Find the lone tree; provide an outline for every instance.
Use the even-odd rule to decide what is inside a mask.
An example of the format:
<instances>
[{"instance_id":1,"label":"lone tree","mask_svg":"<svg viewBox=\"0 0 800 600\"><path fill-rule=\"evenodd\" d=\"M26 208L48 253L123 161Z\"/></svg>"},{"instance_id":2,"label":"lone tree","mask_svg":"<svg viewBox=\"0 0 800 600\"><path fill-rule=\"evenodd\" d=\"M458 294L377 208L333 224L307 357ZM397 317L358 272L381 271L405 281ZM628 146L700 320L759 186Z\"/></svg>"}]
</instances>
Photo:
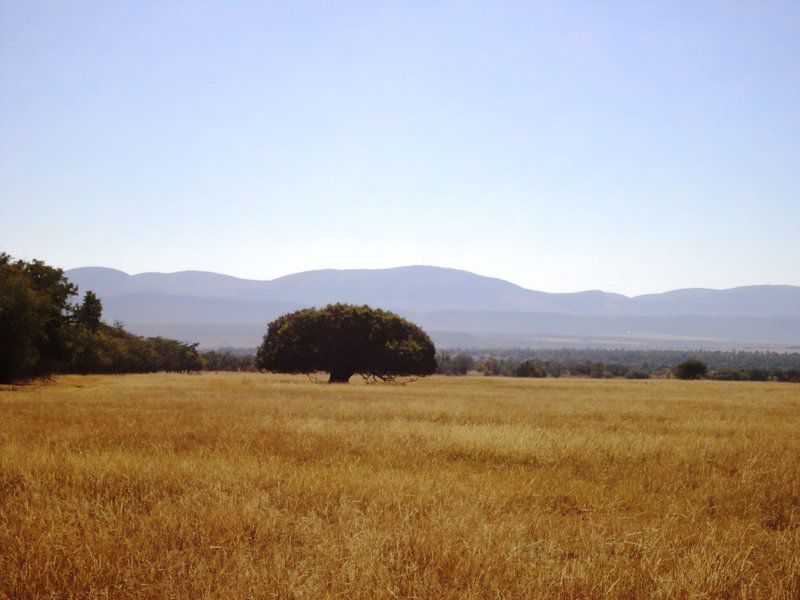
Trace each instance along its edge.
<instances>
[{"instance_id":1,"label":"lone tree","mask_svg":"<svg viewBox=\"0 0 800 600\"><path fill-rule=\"evenodd\" d=\"M354 374L391 381L396 376L422 376L434 373L436 369L435 348L427 334L416 325L390 312L365 306L331 304L322 309L304 309L284 315L269 323L267 332L256 356L256 367L265 371L306 374L323 371L330 373L329 383L347 383Z\"/></svg>"},{"instance_id":2,"label":"lone tree","mask_svg":"<svg viewBox=\"0 0 800 600\"><path fill-rule=\"evenodd\" d=\"M705 362L695 358L690 358L676 365L675 370L675 374L677 378L685 380L691 380L700 379L706 376L708 371L708 368Z\"/></svg>"}]
</instances>

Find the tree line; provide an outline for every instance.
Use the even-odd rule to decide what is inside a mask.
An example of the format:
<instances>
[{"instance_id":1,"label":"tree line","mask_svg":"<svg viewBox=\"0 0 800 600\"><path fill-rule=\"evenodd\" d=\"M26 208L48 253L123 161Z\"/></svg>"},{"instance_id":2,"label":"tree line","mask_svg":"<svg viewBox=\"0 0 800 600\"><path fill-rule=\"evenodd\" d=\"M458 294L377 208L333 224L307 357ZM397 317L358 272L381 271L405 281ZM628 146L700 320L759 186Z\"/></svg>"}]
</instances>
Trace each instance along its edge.
<instances>
[{"instance_id":1,"label":"tree line","mask_svg":"<svg viewBox=\"0 0 800 600\"><path fill-rule=\"evenodd\" d=\"M479 360L490 357L521 362L528 359L572 364L586 362L596 362L648 369L652 371L669 368L687 359L696 358L706 363L711 370L734 369L800 369L800 352L789 350L785 351L721 350L711 350L695 349L687 350L641 349L573 348L538 349L519 348L515 349L454 349L450 353L465 353Z\"/></svg>"},{"instance_id":2,"label":"tree line","mask_svg":"<svg viewBox=\"0 0 800 600\"><path fill-rule=\"evenodd\" d=\"M566 349L562 350L544 350L537 356L535 350L506 351L495 354L474 354L464 351L439 353L437 374L463 375L473 371L487 376L528 377L567 377L647 379L651 377L689 379L708 378L718 380L800 382L800 353L699 351L695 353L679 351L660 351L577 350ZM623 359L613 363L603 358Z\"/></svg>"},{"instance_id":3,"label":"tree line","mask_svg":"<svg viewBox=\"0 0 800 600\"><path fill-rule=\"evenodd\" d=\"M707 378L723 380L776 381L800 382L800 352L772 352L578 349L463 351L434 353L435 348L421 329L391 313L367 307L332 305L320 310L297 311L272 322L259 352L233 349L199 352L196 345L162 337L143 337L127 331L121 323L109 325L102 321L102 302L92 291L87 291L80 302L75 301L79 289L59 269L38 261L13 260L8 254L0 253L0 383L16 382L57 373L142 373L160 371L252 371L260 369L300 372L329 369L333 379L345 380L355 372L366 372L378 377L400 374L435 372L452 376L475 371L485 375L523 377L576 377L645 379L650 377Z\"/></svg>"},{"instance_id":4,"label":"tree line","mask_svg":"<svg viewBox=\"0 0 800 600\"><path fill-rule=\"evenodd\" d=\"M79 289L65 277L63 270L38 261L13 260L7 253L0 253L0 383L16 382L58 373L139 373L159 371L192 371L200 369L202 364L196 345L160 337L142 337L129 332L119 323L109 325L102 322L102 303L92 291L86 291L81 302L74 302Z\"/></svg>"}]
</instances>

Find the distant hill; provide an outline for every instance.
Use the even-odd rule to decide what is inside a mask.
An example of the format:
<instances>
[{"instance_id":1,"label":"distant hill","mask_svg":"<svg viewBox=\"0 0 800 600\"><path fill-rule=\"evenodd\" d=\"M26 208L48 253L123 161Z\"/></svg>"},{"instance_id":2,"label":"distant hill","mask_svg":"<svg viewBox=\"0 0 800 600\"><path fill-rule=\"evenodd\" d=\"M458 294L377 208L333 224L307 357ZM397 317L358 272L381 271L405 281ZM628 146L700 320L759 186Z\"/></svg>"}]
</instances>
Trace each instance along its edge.
<instances>
[{"instance_id":1,"label":"distant hill","mask_svg":"<svg viewBox=\"0 0 800 600\"><path fill-rule=\"evenodd\" d=\"M250 280L201 271L129 275L116 269L89 267L70 270L66 275L83 290L92 289L103 299L106 320L121 320L134 330L149 334L160 332L198 341L206 345L255 345L263 334L266 323L280 314L304 306L320 306L332 302L363 303L390 309L411 317L435 334L434 340L471 340L476 345L529 345L558 343L585 344L680 346L696 344L706 347L731 346L779 346L800 342L800 286L750 286L725 290L689 289L632 297L600 291L553 293L529 290L509 282L460 270L423 266L370 270L322 270L299 273L271 280Z\"/></svg>"},{"instance_id":2,"label":"distant hill","mask_svg":"<svg viewBox=\"0 0 800 600\"><path fill-rule=\"evenodd\" d=\"M241 279L209 272L187 271L167 274L159 273L144 273L130 276L116 270L97 267L73 269L67 275L82 288L91 289L101 296L144 293L202 297L233 298L256 301L277 301L299 303L305 305L319 305L338 301L363 303L409 310L513 310L553 312L598 311L613 314L629 299L620 295L594 291L569 294L552 294L529 290L503 280L454 269L422 266L412 266L389 269L369 270L324 270L304 272L264 281Z\"/></svg>"}]
</instances>

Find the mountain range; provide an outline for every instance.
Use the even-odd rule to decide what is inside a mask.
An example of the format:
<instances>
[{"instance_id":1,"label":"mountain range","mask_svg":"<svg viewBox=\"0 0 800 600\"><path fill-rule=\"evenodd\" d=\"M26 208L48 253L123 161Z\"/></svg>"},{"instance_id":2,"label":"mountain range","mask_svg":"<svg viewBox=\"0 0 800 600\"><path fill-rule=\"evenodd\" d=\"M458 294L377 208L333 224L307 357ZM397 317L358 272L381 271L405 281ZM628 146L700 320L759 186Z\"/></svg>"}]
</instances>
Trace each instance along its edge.
<instances>
[{"instance_id":1,"label":"mountain range","mask_svg":"<svg viewBox=\"0 0 800 600\"><path fill-rule=\"evenodd\" d=\"M103 267L88 267L69 270L66 274L83 291L91 289L103 300L106 321L121 320L133 331L147 335L165 335L199 343L204 347L228 346L253 347L259 343L268 321L281 314L304 306L321 306L331 302L367 304L396 311L425 327L439 347L599 346L618 347L783 347L800 343L800 287L766 285L717 290L696 288L630 297L596 290L572 293L552 293L530 290L501 279L478 275L467 271L428 266L409 266L388 269L324 270L303 272L269 280L250 280L208 272L144 273L133 275Z\"/></svg>"}]
</instances>

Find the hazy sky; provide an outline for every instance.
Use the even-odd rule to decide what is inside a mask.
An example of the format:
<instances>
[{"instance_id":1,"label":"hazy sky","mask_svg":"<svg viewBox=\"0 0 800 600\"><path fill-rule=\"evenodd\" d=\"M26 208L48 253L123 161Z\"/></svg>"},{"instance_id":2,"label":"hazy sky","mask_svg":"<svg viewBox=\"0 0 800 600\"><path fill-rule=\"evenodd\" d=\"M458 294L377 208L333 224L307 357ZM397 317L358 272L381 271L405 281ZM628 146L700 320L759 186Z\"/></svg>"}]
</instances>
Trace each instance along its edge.
<instances>
[{"instance_id":1,"label":"hazy sky","mask_svg":"<svg viewBox=\"0 0 800 600\"><path fill-rule=\"evenodd\" d=\"M800 2L385 2L20 2L0 1L0 249L20 258L37 257L66 268L100 264L131 272L197 269L267 279L300 270L428 264L468 269L546 291L600 289L631 294L694 286L721 287L762 283L800 284Z\"/></svg>"}]
</instances>

